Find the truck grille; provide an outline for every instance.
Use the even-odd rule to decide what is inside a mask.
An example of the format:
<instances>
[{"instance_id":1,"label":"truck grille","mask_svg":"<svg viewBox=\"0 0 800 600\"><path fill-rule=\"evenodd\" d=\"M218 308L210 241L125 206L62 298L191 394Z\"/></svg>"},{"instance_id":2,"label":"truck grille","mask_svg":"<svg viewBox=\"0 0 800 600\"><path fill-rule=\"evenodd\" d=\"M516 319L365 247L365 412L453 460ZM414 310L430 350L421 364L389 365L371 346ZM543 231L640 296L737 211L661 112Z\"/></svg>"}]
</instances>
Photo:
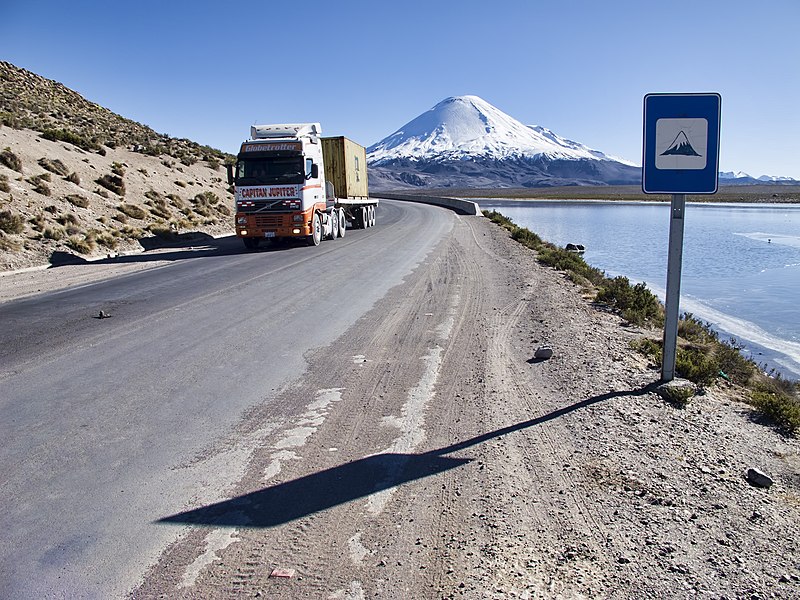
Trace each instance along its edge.
<instances>
[{"instance_id":1,"label":"truck grille","mask_svg":"<svg viewBox=\"0 0 800 600\"><path fill-rule=\"evenodd\" d=\"M255 216L256 226L260 228L275 228L283 225L283 215L278 215L258 214Z\"/></svg>"}]
</instances>

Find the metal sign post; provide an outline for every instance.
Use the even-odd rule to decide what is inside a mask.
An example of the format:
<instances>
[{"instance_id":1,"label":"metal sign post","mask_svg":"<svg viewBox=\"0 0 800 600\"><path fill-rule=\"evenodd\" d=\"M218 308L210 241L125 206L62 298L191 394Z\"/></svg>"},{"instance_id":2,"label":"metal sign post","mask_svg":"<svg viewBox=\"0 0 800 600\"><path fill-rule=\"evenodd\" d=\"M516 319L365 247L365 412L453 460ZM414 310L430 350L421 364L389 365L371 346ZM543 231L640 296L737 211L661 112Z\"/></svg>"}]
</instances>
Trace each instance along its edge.
<instances>
[{"instance_id":1,"label":"metal sign post","mask_svg":"<svg viewBox=\"0 0 800 600\"><path fill-rule=\"evenodd\" d=\"M680 291L686 194L713 194L717 192L721 96L716 93L703 94L647 94L644 99L644 120L642 189L645 194L663 193L672 194L665 307L666 311L662 355L662 383L674 379L677 350L677 333L679 317Z\"/></svg>"},{"instance_id":2,"label":"metal sign post","mask_svg":"<svg viewBox=\"0 0 800 600\"><path fill-rule=\"evenodd\" d=\"M663 339L662 364L662 381L666 382L674 379L676 359L678 320L679 321L680 287L681 280L685 201L686 196L682 194L676 194L672 196L671 209L671 217L669 233L668 261L665 312L665 323Z\"/></svg>"}]
</instances>

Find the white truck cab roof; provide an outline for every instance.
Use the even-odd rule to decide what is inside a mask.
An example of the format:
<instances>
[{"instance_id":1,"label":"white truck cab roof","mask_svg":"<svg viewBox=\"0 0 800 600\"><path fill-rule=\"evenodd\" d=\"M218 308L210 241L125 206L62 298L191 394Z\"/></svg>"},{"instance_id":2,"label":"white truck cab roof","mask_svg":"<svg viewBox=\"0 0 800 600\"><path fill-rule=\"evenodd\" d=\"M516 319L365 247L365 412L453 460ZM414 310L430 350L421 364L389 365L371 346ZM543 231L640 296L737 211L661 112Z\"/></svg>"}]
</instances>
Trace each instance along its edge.
<instances>
[{"instance_id":1,"label":"white truck cab roof","mask_svg":"<svg viewBox=\"0 0 800 600\"><path fill-rule=\"evenodd\" d=\"M251 126L251 139L255 140L257 139L294 138L307 137L316 138L321 135L321 127L319 123L298 123L296 124L283 124L255 125Z\"/></svg>"}]
</instances>

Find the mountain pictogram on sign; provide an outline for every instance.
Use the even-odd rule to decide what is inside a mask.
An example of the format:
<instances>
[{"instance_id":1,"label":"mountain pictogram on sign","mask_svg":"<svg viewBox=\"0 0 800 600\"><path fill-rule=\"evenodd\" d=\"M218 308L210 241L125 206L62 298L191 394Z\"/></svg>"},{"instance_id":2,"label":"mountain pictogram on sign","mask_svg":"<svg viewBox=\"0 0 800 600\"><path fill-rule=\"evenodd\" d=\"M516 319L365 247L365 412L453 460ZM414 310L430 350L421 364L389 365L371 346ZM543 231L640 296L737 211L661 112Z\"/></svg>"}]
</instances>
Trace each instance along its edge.
<instances>
[{"instance_id":1,"label":"mountain pictogram on sign","mask_svg":"<svg viewBox=\"0 0 800 600\"><path fill-rule=\"evenodd\" d=\"M681 130L676 137L673 142L669 145L668 149L661 153L662 156L669 156L673 155L682 156L700 156L692 146L683 130Z\"/></svg>"}]
</instances>

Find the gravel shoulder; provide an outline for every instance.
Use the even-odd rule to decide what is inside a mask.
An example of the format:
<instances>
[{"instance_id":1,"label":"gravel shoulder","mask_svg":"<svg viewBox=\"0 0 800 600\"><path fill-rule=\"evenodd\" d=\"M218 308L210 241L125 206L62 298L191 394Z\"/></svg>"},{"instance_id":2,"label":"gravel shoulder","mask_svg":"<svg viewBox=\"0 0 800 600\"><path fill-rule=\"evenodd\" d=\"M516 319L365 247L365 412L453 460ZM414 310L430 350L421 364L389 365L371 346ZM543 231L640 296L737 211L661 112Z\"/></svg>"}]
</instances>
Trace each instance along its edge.
<instances>
[{"instance_id":1,"label":"gravel shoulder","mask_svg":"<svg viewBox=\"0 0 800 600\"><path fill-rule=\"evenodd\" d=\"M131 594L136 598L578 598L799 597L800 443L754 421L749 409L724 387L711 389L681 410L663 401L652 389L660 374L629 348L629 341L652 333L622 326L620 318L591 306L574 284L536 262L531 252L509 239L506 232L481 217L459 217L453 230L404 283L393 290L336 342L308 356L308 372L274 399L281 415L266 405L245 415L233 435L245 435L270 423L273 432L252 455L245 477L229 492L229 500L213 506L190 505L158 526L175 526L177 538ZM769 473L776 482L768 490L750 486L743 475L752 466ZM555 351L550 360L531 361L535 348L546 343ZM274 569L287 569L291 577L271 577Z\"/></svg>"}]
</instances>

